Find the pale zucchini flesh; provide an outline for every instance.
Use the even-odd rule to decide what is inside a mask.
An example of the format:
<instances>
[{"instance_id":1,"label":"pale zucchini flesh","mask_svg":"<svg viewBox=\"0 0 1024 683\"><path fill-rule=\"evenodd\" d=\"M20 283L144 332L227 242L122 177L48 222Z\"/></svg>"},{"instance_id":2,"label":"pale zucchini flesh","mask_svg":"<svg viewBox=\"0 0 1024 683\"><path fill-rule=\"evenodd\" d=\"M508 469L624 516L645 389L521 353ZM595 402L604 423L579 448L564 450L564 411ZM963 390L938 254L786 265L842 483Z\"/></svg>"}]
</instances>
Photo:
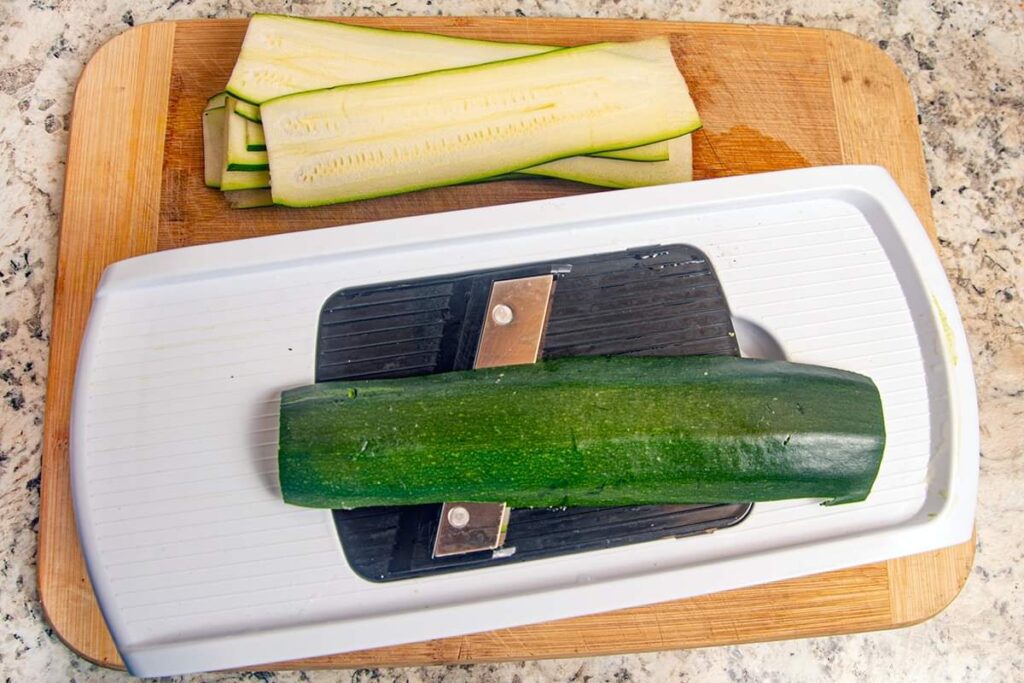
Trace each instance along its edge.
<instances>
[{"instance_id":1,"label":"pale zucchini flesh","mask_svg":"<svg viewBox=\"0 0 1024 683\"><path fill-rule=\"evenodd\" d=\"M669 157L669 141L660 141L637 147L596 153L590 156L605 158L635 161L667 161ZM261 119L258 114L259 107L243 102L237 101L235 112L248 120L247 129L247 147L252 151L266 151L265 140ZM255 117L242 114L243 107L247 107L257 112Z\"/></svg>"},{"instance_id":2,"label":"pale zucchini flesh","mask_svg":"<svg viewBox=\"0 0 1024 683\"><path fill-rule=\"evenodd\" d=\"M246 146L249 151L266 151L266 144L262 125L247 119L246 124Z\"/></svg>"},{"instance_id":3,"label":"pale zucchini flesh","mask_svg":"<svg viewBox=\"0 0 1024 683\"><path fill-rule=\"evenodd\" d=\"M204 110L202 122L204 149L204 179L207 186L213 188L222 188L222 176L227 175L229 189L233 187L238 188L251 186L263 188L269 188L269 175L265 172L248 172L226 171L225 167L224 132L225 106ZM237 189L224 193L231 208L251 208L257 206L266 206L272 203L269 189Z\"/></svg>"},{"instance_id":4,"label":"pale zucchini flesh","mask_svg":"<svg viewBox=\"0 0 1024 683\"><path fill-rule=\"evenodd\" d=\"M220 189L225 192L232 191L264 189L270 189L270 176L268 171L228 171L224 170L222 174Z\"/></svg>"},{"instance_id":5,"label":"pale zucchini flesh","mask_svg":"<svg viewBox=\"0 0 1024 683\"><path fill-rule=\"evenodd\" d=\"M342 85L396 78L412 74L467 66L552 51L556 47L482 41L448 37L432 34L379 29L326 21L257 13L251 19L237 60L227 85L228 93L255 105L285 95Z\"/></svg>"},{"instance_id":6,"label":"pale zucchini flesh","mask_svg":"<svg viewBox=\"0 0 1024 683\"><path fill-rule=\"evenodd\" d=\"M221 188L222 174L224 167L224 106L203 111L202 122L204 150L204 179L206 186L214 188Z\"/></svg>"},{"instance_id":7,"label":"pale zucchini flesh","mask_svg":"<svg viewBox=\"0 0 1024 683\"><path fill-rule=\"evenodd\" d=\"M224 170L222 174L220 189L225 192L230 191L264 189L269 189L271 185L270 180L270 176L268 171L230 171Z\"/></svg>"},{"instance_id":8,"label":"pale zucchini flesh","mask_svg":"<svg viewBox=\"0 0 1024 683\"><path fill-rule=\"evenodd\" d=\"M221 92L209 97L205 106L204 111L208 111L217 108L225 107L227 95L226 92Z\"/></svg>"},{"instance_id":9,"label":"pale zucchini flesh","mask_svg":"<svg viewBox=\"0 0 1024 683\"><path fill-rule=\"evenodd\" d=\"M256 123L260 123L261 121L259 106L238 99L235 109L236 113L243 118Z\"/></svg>"},{"instance_id":10,"label":"pale zucchini flesh","mask_svg":"<svg viewBox=\"0 0 1024 683\"><path fill-rule=\"evenodd\" d=\"M246 209L273 206L273 201L270 189L253 189L251 190L241 190L224 192L224 196L231 208L236 209Z\"/></svg>"},{"instance_id":11,"label":"pale zucchini flesh","mask_svg":"<svg viewBox=\"0 0 1024 683\"><path fill-rule=\"evenodd\" d=\"M224 109L222 131L221 135L223 150L221 165L221 177L220 188L224 191L262 189L270 187L270 176L268 170L248 171L230 170L228 160L228 144L232 118L245 122L237 116L233 117L229 115L230 98Z\"/></svg>"},{"instance_id":12,"label":"pale zucchini flesh","mask_svg":"<svg viewBox=\"0 0 1024 683\"><path fill-rule=\"evenodd\" d=\"M700 120L665 38L637 42L597 44L505 61L282 97L263 104L261 110L270 163L274 171L274 202L291 206L311 206L355 200L480 179L571 156L639 146L684 135L700 127Z\"/></svg>"},{"instance_id":13,"label":"pale zucchini flesh","mask_svg":"<svg viewBox=\"0 0 1024 683\"><path fill-rule=\"evenodd\" d=\"M670 158L665 161L643 162L587 157L575 157L556 160L518 172L527 175L552 177L611 188L629 188L692 181L692 136L686 135L668 142Z\"/></svg>"},{"instance_id":14,"label":"pale zucchini flesh","mask_svg":"<svg viewBox=\"0 0 1024 683\"><path fill-rule=\"evenodd\" d=\"M669 157L669 141L660 141L632 148L595 153L589 156L613 159L619 159L633 161L667 161ZM247 147L250 151L266 151L266 145L261 120L243 116L247 121L246 131ZM239 115L243 106L254 106L240 101L236 105L235 113Z\"/></svg>"},{"instance_id":15,"label":"pale zucchini flesh","mask_svg":"<svg viewBox=\"0 0 1024 683\"><path fill-rule=\"evenodd\" d=\"M248 149L247 138L247 127L250 122L235 113L235 106L237 102L234 97L228 97L225 106L225 124L226 135L225 139L227 170L232 171L260 171L269 169L267 151L252 151Z\"/></svg>"},{"instance_id":16,"label":"pale zucchini flesh","mask_svg":"<svg viewBox=\"0 0 1024 683\"><path fill-rule=\"evenodd\" d=\"M533 169L524 169L521 174L509 174L487 178L480 178L480 182L538 176L546 176L611 187L634 187L646 184L659 184L686 180L692 172L692 157L689 153L689 134L677 139L657 143L672 151L671 160L675 170L670 173L658 168L646 168L650 163L630 162L608 165L605 160L588 157L574 157L549 163ZM203 144L204 170L207 187L220 187L224 155L224 106L203 112ZM225 191L224 196L231 209L249 209L274 205L263 175L230 171L231 186L260 185L260 189L237 189ZM263 131L262 126L257 126L261 139ZM685 144L677 144L677 140L686 140ZM681 155L679 150L686 150L687 154ZM663 163L655 163L654 167L661 167Z\"/></svg>"},{"instance_id":17,"label":"pale zucchini flesh","mask_svg":"<svg viewBox=\"0 0 1024 683\"><path fill-rule=\"evenodd\" d=\"M603 158L618 159L630 161L644 161L648 162L663 161L668 161L670 156L669 149L669 141L660 141L631 148L596 153L590 156Z\"/></svg>"},{"instance_id":18,"label":"pale zucchini flesh","mask_svg":"<svg viewBox=\"0 0 1024 683\"><path fill-rule=\"evenodd\" d=\"M493 42L401 31L370 28L328 21L257 13L250 21L240 54L228 85L229 91L242 100L235 106L237 114L255 123L262 121L258 103L288 94L416 74L425 72L504 60L559 49L551 46ZM657 142L637 148L600 152L596 156L642 161L663 161L669 158L665 143Z\"/></svg>"}]
</instances>

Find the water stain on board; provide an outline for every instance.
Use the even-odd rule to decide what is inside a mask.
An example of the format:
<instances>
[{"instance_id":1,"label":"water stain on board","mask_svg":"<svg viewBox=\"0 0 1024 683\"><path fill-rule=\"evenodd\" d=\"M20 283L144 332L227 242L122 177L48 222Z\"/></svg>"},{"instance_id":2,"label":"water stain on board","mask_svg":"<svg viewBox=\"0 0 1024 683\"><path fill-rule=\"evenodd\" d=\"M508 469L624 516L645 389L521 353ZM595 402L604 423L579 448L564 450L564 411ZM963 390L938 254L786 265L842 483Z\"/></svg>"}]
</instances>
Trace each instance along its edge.
<instances>
[{"instance_id":1,"label":"water stain on board","mask_svg":"<svg viewBox=\"0 0 1024 683\"><path fill-rule=\"evenodd\" d=\"M757 130L745 125L738 125L720 133L701 129L694 134L694 179L701 179L807 167L811 165L806 158L782 140L768 136Z\"/></svg>"}]
</instances>

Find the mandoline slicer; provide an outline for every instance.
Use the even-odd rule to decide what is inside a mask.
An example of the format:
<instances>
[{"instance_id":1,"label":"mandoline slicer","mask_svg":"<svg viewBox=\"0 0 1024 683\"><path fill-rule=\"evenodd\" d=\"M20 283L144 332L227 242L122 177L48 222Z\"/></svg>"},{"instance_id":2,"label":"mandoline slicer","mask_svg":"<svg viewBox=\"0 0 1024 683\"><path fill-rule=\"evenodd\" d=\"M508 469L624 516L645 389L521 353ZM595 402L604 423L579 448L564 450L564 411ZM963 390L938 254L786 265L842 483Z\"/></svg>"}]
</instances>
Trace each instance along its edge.
<instances>
[{"instance_id":1,"label":"mandoline slicer","mask_svg":"<svg viewBox=\"0 0 1024 683\"><path fill-rule=\"evenodd\" d=\"M123 261L108 269L96 295L76 375L71 431L72 484L79 531L93 586L120 652L134 674L152 676L242 666L454 635L674 599L856 565L948 546L971 537L978 468L978 422L970 357L952 293L922 226L890 177L881 168L849 166L801 170L556 199L174 250ZM704 505L509 511L500 501L339 511L301 509L282 503L276 481L277 413L281 389L340 378L389 377L527 362L564 355L696 353L756 355L838 367L870 375L881 390L888 440L879 477L865 502L825 508L813 500Z\"/></svg>"}]
</instances>

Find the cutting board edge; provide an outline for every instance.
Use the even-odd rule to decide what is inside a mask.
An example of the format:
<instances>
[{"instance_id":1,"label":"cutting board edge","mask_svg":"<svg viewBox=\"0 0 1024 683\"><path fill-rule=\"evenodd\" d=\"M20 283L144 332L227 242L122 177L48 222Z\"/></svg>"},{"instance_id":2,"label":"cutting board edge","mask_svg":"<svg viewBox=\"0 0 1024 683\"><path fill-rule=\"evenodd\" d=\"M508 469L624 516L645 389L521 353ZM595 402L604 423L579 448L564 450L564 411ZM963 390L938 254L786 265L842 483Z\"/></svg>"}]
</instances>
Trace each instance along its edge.
<instances>
[{"instance_id":1,"label":"cutting board edge","mask_svg":"<svg viewBox=\"0 0 1024 683\"><path fill-rule=\"evenodd\" d=\"M37 583L43 613L59 638L80 656L102 666L123 668L104 620L60 613L72 601L96 602L85 566L71 504L69 446L71 393L78 352L95 289L106 266L115 261L155 250L158 227L166 117L175 29L175 22L156 22L131 28L104 43L87 63L75 88L61 218L45 404L37 567ZM113 182L107 193L91 191L85 203L76 198L79 189L99 183L93 167L97 155L115 178L130 177L136 181L129 193ZM95 259L68 258L78 241L96 238L76 229L83 223L113 239L99 241L104 251ZM140 98L105 98L97 104L98 95L123 87L114 73L139 83ZM119 152L130 149L143 152L135 165ZM83 119L98 125L106 136L98 136L82 123ZM104 123L113 119L129 122L110 130ZM89 293L84 302L80 300L82 290Z\"/></svg>"}]
</instances>

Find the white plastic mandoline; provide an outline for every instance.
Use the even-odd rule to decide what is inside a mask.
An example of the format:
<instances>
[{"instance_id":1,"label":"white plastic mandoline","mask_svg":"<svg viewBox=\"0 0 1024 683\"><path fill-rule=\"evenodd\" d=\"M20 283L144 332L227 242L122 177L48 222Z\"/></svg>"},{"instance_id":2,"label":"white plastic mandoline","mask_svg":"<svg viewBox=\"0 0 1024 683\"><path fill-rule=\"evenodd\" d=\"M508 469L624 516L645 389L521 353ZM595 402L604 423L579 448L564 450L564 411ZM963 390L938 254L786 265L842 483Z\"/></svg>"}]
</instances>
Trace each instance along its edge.
<instances>
[{"instance_id":1,"label":"white plastic mandoline","mask_svg":"<svg viewBox=\"0 0 1024 683\"><path fill-rule=\"evenodd\" d=\"M879 167L839 166L597 194L410 218L175 250L127 260L109 267L96 295L75 382L71 440L74 504L89 572L108 625L131 672L147 676L226 668L433 638L609 610L750 585L925 551L965 541L972 533L978 469L978 420L970 356L950 286L918 219L892 179ZM810 499L759 504L742 524L714 533L477 570L381 584L360 579L347 567L329 511L289 507L280 500L276 471L277 402L281 389L313 383L315 333L320 306L331 293L345 287L616 250L659 243L690 243L707 252L723 284L744 353L755 356L774 346L790 360L842 368L872 376L882 393L888 441L880 474L867 502L827 508Z\"/></svg>"}]
</instances>

